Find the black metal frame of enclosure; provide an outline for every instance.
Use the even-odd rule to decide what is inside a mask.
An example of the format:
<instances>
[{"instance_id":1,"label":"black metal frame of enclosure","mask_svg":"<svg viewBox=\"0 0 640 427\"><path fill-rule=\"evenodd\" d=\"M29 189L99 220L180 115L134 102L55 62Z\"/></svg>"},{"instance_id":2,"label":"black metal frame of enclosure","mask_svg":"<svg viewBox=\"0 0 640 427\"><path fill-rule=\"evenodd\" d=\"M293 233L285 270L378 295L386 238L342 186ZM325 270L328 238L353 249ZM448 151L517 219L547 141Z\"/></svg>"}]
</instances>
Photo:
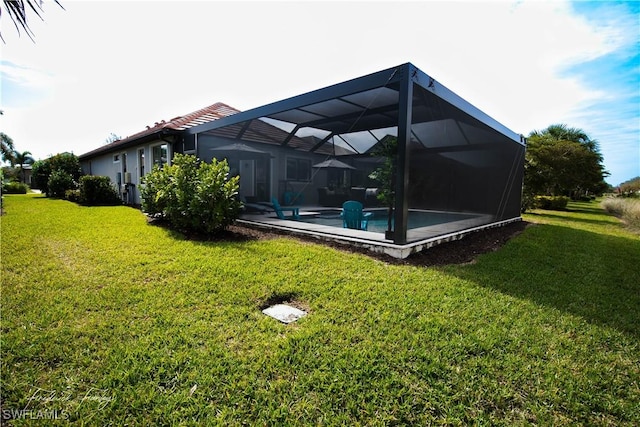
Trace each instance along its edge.
<instances>
[{"instance_id":1,"label":"black metal frame of enclosure","mask_svg":"<svg viewBox=\"0 0 640 427\"><path fill-rule=\"evenodd\" d=\"M451 198L455 210L477 210L491 215L487 225L519 217L525 143L524 137L511 131L464 100L410 63L395 67L209 122L186 130L185 140L197 149L198 139L204 135L226 135L227 139L245 141L253 131L254 142L260 142L258 135L273 146L286 147L292 146L310 153L327 153L331 143L335 155L335 139L342 139L347 150L353 151L353 158L363 159L367 151L354 148L346 139L346 134L371 135L373 143L380 142L380 135L374 135L374 130L389 129L397 133L398 146L393 237L394 244L407 244L410 201L417 206L429 206L431 197L444 199L434 205L441 207L451 202L444 200ZM260 130L257 122L266 120L287 124L278 137ZM299 137L302 129L323 130L311 145L301 146ZM448 190L442 180L429 175L431 167L434 173L448 171L450 180L461 180ZM449 190L456 196L446 195Z\"/></svg>"}]
</instances>

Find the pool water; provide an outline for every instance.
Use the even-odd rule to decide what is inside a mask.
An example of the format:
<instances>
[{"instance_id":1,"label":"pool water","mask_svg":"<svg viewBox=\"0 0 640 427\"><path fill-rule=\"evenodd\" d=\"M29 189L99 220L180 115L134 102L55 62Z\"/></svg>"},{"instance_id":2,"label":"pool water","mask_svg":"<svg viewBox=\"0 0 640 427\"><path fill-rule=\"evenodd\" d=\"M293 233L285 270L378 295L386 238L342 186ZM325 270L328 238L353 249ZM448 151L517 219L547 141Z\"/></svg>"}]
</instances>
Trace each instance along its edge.
<instances>
[{"instance_id":1,"label":"pool water","mask_svg":"<svg viewBox=\"0 0 640 427\"><path fill-rule=\"evenodd\" d=\"M452 222L474 218L478 215L451 212L433 211L425 211L409 210L408 227L410 229L425 227ZM313 215L302 215L299 221L322 225L342 228L343 224L340 214L341 210L329 210ZM371 232L384 233L387 229L387 212L383 210L372 211L374 215L369 221L367 231Z\"/></svg>"}]
</instances>

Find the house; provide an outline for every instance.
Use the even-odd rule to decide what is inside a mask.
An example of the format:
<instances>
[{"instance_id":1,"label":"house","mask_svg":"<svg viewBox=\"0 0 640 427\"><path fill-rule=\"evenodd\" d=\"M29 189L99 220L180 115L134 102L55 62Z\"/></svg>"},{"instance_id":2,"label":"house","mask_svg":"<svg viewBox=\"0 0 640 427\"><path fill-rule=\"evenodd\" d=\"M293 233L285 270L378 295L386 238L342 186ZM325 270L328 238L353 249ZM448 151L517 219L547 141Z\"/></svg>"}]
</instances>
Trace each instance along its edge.
<instances>
[{"instance_id":1,"label":"house","mask_svg":"<svg viewBox=\"0 0 640 427\"><path fill-rule=\"evenodd\" d=\"M288 133L274 125L258 120L245 131L240 145L237 138L228 136L229 129L197 136L189 135L186 131L196 126L238 113L238 110L223 103L219 102L202 109L167 121L162 120L131 136L102 146L79 156L83 174L109 176L126 203L136 205L140 204L140 187L143 177L156 165L170 164L175 153L191 154L208 163L214 158L228 159L231 175L240 175L240 195L246 200L253 202L268 202L273 194L279 194L286 198L287 204L314 199L309 183L312 173L312 163L324 161L331 147L325 146L312 153L308 150L319 142L313 137L290 137ZM326 181L327 171L320 171L320 175L314 173L314 179ZM336 147L338 154L353 153L347 149ZM282 147L280 142L289 136L289 146ZM272 175L274 169L282 169L284 173Z\"/></svg>"},{"instance_id":2,"label":"house","mask_svg":"<svg viewBox=\"0 0 640 427\"><path fill-rule=\"evenodd\" d=\"M32 182L32 174L33 168L31 164L23 164L25 165L21 165L20 172L19 171L20 177L20 181L30 186L31 186Z\"/></svg>"},{"instance_id":3,"label":"house","mask_svg":"<svg viewBox=\"0 0 640 427\"><path fill-rule=\"evenodd\" d=\"M367 208L385 211L376 196L384 185L390 185L395 195L391 220L387 218L390 228L381 238L402 245L503 224L520 219L520 215L525 139L476 108L412 64L408 63L242 112L222 103L153 126L139 133L80 156L85 173L111 176L129 203L139 203L140 178L154 165L170 161L175 152L193 154L205 162L218 157L228 159L232 173L240 175L240 194L250 202L267 202L276 196L280 203L339 208L344 200L360 200ZM388 161L394 166L391 182L383 183L370 177ZM379 145L391 140L398 145L396 152L389 158L375 154ZM424 213L438 214L439 219L432 224Z\"/></svg>"},{"instance_id":4,"label":"house","mask_svg":"<svg viewBox=\"0 0 640 427\"><path fill-rule=\"evenodd\" d=\"M207 107L186 115L176 117L168 121L162 120L133 135L123 139L114 141L79 156L80 163L84 174L108 176L115 185L125 201L131 204L140 204L139 188L143 176L151 170L154 165L161 166L166 163L170 163L174 152L194 152L185 148L183 134L185 130L197 125L234 114L239 111L220 102Z\"/></svg>"}]
</instances>

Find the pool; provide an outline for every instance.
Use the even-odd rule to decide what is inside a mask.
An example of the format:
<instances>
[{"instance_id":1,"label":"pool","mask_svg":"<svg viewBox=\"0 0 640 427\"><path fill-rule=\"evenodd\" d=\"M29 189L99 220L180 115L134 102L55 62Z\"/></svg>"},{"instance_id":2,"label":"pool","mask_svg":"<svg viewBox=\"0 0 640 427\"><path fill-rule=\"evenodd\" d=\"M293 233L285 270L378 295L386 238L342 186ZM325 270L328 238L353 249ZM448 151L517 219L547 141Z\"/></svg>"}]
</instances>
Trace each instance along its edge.
<instances>
[{"instance_id":1,"label":"pool","mask_svg":"<svg viewBox=\"0 0 640 427\"><path fill-rule=\"evenodd\" d=\"M409 210L408 229L412 229L459 221L478 217L474 214L469 214L452 212ZM327 210L311 215L302 215L298 222L306 222L321 225L343 228L343 224L340 216L341 210ZM373 217L368 221L368 232L384 233L387 229L387 210L365 210L365 212L373 212Z\"/></svg>"}]
</instances>

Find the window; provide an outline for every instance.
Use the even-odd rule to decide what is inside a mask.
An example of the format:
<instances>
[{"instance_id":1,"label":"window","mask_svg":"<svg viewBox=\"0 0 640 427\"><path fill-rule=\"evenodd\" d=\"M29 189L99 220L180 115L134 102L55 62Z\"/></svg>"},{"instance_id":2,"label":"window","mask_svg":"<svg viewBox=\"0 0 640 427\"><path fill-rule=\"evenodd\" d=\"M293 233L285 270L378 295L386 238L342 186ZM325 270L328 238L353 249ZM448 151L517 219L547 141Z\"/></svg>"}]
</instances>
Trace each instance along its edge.
<instances>
[{"instance_id":1,"label":"window","mask_svg":"<svg viewBox=\"0 0 640 427\"><path fill-rule=\"evenodd\" d=\"M311 160L307 159L293 158L287 158L286 163L286 179L293 181L309 181L311 176Z\"/></svg>"},{"instance_id":2,"label":"window","mask_svg":"<svg viewBox=\"0 0 640 427\"><path fill-rule=\"evenodd\" d=\"M143 177L145 174L145 157L144 148L140 148L138 151L138 163L139 177Z\"/></svg>"},{"instance_id":3,"label":"window","mask_svg":"<svg viewBox=\"0 0 640 427\"><path fill-rule=\"evenodd\" d=\"M168 162L168 147L166 143L161 145L157 145L152 148L152 165L157 165L161 167Z\"/></svg>"},{"instance_id":4,"label":"window","mask_svg":"<svg viewBox=\"0 0 640 427\"><path fill-rule=\"evenodd\" d=\"M186 137L183 142L183 153L186 154L195 154L196 150L196 143L195 138L193 135L190 137Z\"/></svg>"},{"instance_id":5,"label":"window","mask_svg":"<svg viewBox=\"0 0 640 427\"><path fill-rule=\"evenodd\" d=\"M114 156L113 154L113 162L115 163L120 162L120 156L119 154L115 154Z\"/></svg>"}]
</instances>

